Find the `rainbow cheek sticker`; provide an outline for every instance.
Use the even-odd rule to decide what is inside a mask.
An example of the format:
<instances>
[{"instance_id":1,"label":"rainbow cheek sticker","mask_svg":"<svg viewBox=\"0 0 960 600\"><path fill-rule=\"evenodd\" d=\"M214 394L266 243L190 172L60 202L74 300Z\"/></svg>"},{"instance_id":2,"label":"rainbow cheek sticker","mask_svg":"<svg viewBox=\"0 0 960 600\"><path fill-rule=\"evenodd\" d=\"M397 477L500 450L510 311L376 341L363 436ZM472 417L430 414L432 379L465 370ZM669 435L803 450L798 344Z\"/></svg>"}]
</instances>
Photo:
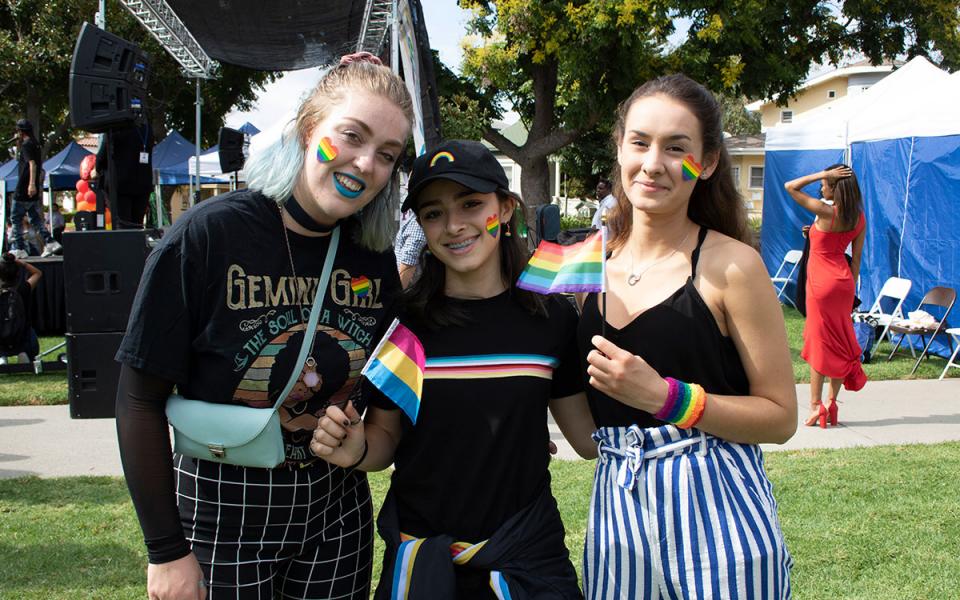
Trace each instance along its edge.
<instances>
[{"instance_id":1,"label":"rainbow cheek sticker","mask_svg":"<svg viewBox=\"0 0 960 600\"><path fill-rule=\"evenodd\" d=\"M687 154L682 161L682 178L686 181L697 179L700 175L702 171L702 165L696 162L692 154Z\"/></svg>"},{"instance_id":2,"label":"rainbow cheek sticker","mask_svg":"<svg viewBox=\"0 0 960 600\"><path fill-rule=\"evenodd\" d=\"M495 214L488 217L486 221L486 229L492 237L497 238L500 227L500 222L498 216Z\"/></svg>"},{"instance_id":3,"label":"rainbow cheek sticker","mask_svg":"<svg viewBox=\"0 0 960 600\"><path fill-rule=\"evenodd\" d=\"M317 147L317 159L321 162L329 162L336 158L338 154L338 149L333 145L332 140L328 137L323 137Z\"/></svg>"},{"instance_id":4,"label":"rainbow cheek sticker","mask_svg":"<svg viewBox=\"0 0 960 600\"><path fill-rule=\"evenodd\" d=\"M371 281L365 276L362 275L355 278L351 278L351 287L354 294L359 298L365 298L370 293L371 287Z\"/></svg>"}]
</instances>

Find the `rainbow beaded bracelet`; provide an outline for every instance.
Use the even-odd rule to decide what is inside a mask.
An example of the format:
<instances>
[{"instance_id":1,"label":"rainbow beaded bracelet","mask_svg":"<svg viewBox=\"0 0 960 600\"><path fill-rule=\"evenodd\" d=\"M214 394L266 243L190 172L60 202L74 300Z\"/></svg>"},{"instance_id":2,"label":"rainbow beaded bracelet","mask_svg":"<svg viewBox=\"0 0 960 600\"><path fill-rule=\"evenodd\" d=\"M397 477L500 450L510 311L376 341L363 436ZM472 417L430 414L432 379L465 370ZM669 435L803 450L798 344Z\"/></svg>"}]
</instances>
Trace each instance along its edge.
<instances>
[{"instance_id":1,"label":"rainbow beaded bracelet","mask_svg":"<svg viewBox=\"0 0 960 600\"><path fill-rule=\"evenodd\" d=\"M676 425L680 428L687 429L694 427L699 421L702 416L706 402L706 393L702 387L696 384L690 384L667 376L668 390L667 398L663 406L653 417Z\"/></svg>"}]
</instances>

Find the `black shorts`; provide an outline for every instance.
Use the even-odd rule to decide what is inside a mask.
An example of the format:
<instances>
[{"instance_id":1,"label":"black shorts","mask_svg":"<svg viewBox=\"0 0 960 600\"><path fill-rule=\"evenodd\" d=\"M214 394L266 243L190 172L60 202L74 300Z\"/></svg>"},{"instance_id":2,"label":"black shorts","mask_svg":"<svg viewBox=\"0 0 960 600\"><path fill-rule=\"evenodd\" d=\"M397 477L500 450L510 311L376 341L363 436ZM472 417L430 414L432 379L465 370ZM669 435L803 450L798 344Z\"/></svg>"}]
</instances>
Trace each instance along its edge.
<instances>
[{"instance_id":1,"label":"black shorts","mask_svg":"<svg viewBox=\"0 0 960 600\"><path fill-rule=\"evenodd\" d=\"M238 467L174 455L178 507L186 537L203 570L210 600L259 598L326 599L367 599L369 595L373 548L372 507L366 473L349 471L318 461L309 467L265 469Z\"/></svg>"}]
</instances>

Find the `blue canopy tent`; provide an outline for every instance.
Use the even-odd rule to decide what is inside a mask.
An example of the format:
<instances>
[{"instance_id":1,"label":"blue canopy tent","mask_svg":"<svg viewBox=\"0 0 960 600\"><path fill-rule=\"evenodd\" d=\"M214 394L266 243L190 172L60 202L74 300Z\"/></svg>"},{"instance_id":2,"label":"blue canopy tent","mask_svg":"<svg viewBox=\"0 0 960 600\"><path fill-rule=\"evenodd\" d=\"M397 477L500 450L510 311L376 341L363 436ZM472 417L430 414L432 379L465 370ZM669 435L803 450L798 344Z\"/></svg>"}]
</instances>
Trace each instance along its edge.
<instances>
[{"instance_id":1,"label":"blue canopy tent","mask_svg":"<svg viewBox=\"0 0 960 600\"><path fill-rule=\"evenodd\" d=\"M873 304L884 282L893 275L913 281L913 286L904 304L905 312L914 309L928 289L940 285L960 290L960 215L960 117L952 107L960 95L960 76L946 74L922 58L916 58L860 95L848 98L839 111L767 130L762 238L762 255L769 272L775 271L787 250L804 246L799 227L812 221L812 216L797 206L782 187L786 181L846 159L857 174L862 191L867 228L858 293L865 309ZM948 347L944 337L930 348L936 354L947 355ZM807 190L814 197L820 194L816 183ZM950 320L954 323L960 321L959 311Z\"/></svg>"},{"instance_id":2,"label":"blue canopy tent","mask_svg":"<svg viewBox=\"0 0 960 600\"><path fill-rule=\"evenodd\" d=\"M46 174L45 188L49 187L53 190L65 190L74 189L77 182L80 178L80 164L84 157L93 154L72 140L66 147L43 163L43 168Z\"/></svg>"},{"instance_id":3,"label":"blue canopy tent","mask_svg":"<svg viewBox=\"0 0 960 600\"><path fill-rule=\"evenodd\" d=\"M154 168L158 173L158 184L163 185L187 185L191 179L186 164L189 159L194 156L195 145L182 136L178 131L173 131L153 148L153 162ZM212 178L204 177L202 183L215 183L219 181Z\"/></svg>"}]
</instances>

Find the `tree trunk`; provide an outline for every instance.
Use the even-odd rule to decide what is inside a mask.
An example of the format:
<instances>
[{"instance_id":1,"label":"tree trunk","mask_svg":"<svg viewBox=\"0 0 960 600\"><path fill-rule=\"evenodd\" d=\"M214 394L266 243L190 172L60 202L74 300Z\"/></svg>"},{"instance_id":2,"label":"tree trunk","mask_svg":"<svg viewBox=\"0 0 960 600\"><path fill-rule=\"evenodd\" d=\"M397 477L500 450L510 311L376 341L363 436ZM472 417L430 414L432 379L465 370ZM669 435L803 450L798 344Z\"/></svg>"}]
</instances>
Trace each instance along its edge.
<instances>
[{"instance_id":1,"label":"tree trunk","mask_svg":"<svg viewBox=\"0 0 960 600\"><path fill-rule=\"evenodd\" d=\"M539 239L539 225L536 221L536 211L539 206L550 203L551 199L550 192L550 176L548 160L546 156L538 156L520 163L521 171L521 193L526 209L526 221L534 239Z\"/></svg>"}]
</instances>

